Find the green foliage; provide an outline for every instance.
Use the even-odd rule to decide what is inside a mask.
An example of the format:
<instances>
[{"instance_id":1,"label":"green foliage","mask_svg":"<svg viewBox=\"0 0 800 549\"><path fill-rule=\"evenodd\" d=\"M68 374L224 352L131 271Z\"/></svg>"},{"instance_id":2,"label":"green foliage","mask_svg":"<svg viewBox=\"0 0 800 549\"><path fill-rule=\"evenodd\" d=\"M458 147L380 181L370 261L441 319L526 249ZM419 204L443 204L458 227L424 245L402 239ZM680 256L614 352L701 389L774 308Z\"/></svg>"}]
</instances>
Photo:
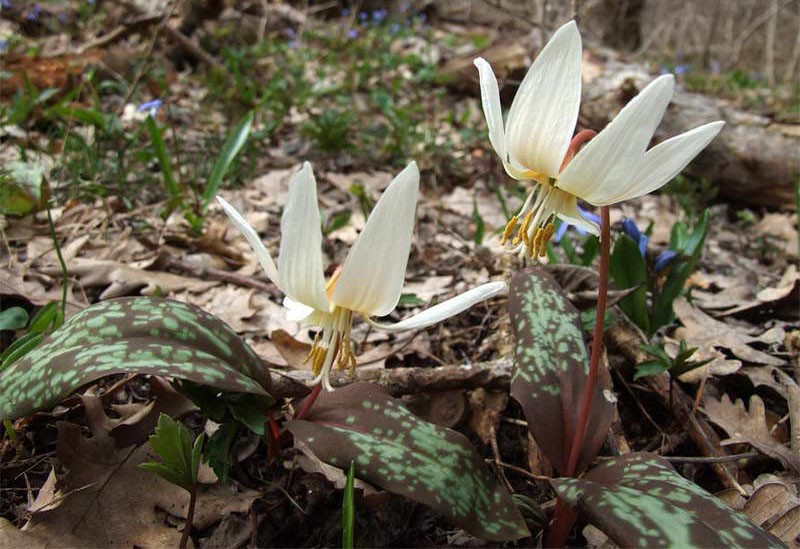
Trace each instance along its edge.
<instances>
[{"instance_id":1,"label":"green foliage","mask_svg":"<svg viewBox=\"0 0 800 549\"><path fill-rule=\"evenodd\" d=\"M533 537L539 532L543 530L548 523L548 519L547 514L535 500L527 496L520 494L513 494L512 499L520 511L527 526Z\"/></svg>"},{"instance_id":2,"label":"green foliage","mask_svg":"<svg viewBox=\"0 0 800 549\"><path fill-rule=\"evenodd\" d=\"M576 509L584 519L599 528L620 547L747 547L751 548L784 547L780 541L752 523L745 516L733 510L695 484L676 473L667 460L653 454L633 453L606 461L579 479L563 478L550 480L557 493Z\"/></svg>"},{"instance_id":3,"label":"green foliage","mask_svg":"<svg viewBox=\"0 0 800 549\"><path fill-rule=\"evenodd\" d=\"M510 496L489 471L466 437L457 432L434 425L415 416L398 400L391 398L381 386L367 383L355 383L331 392L322 391L306 419L289 421L286 426L296 439L306 443L317 457L334 466L345 467L355 461L359 477L390 491L427 505L449 517L454 523L481 538L494 541L511 540L527 537L529 533L520 514Z\"/></svg>"},{"instance_id":4,"label":"green foliage","mask_svg":"<svg viewBox=\"0 0 800 549\"><path fill-rule=\"evenodd\" d=\"M621 234L615 242L610 259L609 275L620 289L637 288L619 302L619 306L632 321L646 333L651 333L650 311L647 303L648 293L648 274L645 259L641 254L637 243L626 234Z\"/></svg>"},{"instance_id":5,"label":"green foliage","mask_svg":"<svg viewBox=\"0 0 800 549\"><path fill-rule=\"evenodd\" d=\"M17 330L23 328L27 325L29 319L27 311L21 307L15 306L0 312L0 331L7 330Z\"/></svg>"},{"instance_id":6,"label":"green foliage","mask_svg":"<svg viewBox=\"0 0 800 549\"><path fill-rule=\"evenodd\" d=\"M0 419L20 417L55 404L79 387L106 375L134 372L174 377L212 386L228 391L254 394L269 399L270 376L267 368L251 348L244 344L224 322L196 307L173 300L145 297L110 300L96 304L74 315L33 350L0 371Z\"/></svg>"},{"instance_id":7,"label":"green foliage","mask_svg":"<svg viewBox=\"0 0 800 549\"><path fill-rule=\"evenodd\" d=\"M161 461L150 461L139 464L138 467L157 474L169 482L181 487L191 493L196 484L198 472L202 457L203 446L205 437L202 432L192 443L192 435L186 427L169 416L161 413L154 434L149 437L149 441L152 448Z\"/></svg>"},{"instance_id":8,"label":"green foliage","mask_svg":"<svg viewBox=\"0 0 800 549\"><path fill-rule=\"evenodd\" d=\"M38 311L28 323L27 332L12 343L0 356L0 372L38 346L46 334L56 329L62 324L64 320L61 303L57 302L49 302Z\"/></svg>"},{"instance_id":9,"label":"green foliage","mask_svg":"<svg viewBox=\"0 0 800 549\"><path fill-rule=\"evenodd\" d=\"M343 493L342 514L342 545L343 549L354 549L354 515L355 511L354 506L354 494L355 464L351 460L347 476L346 482Z\"/></svg>"},{"instance_id":10,"label":"green foliage","mask_svg":"<svg viewBox=\"0 0 800 549\"><path fill-rule=\"evenodd\" d=\"M182 191L174 175L170 156L167 150L162 133L163 131L152 116L148 116L145 123L155 155L158 160L166 189L168 198L168 209L171 210L182 203Z\"/></svg>"},{"instance_id":11,"label":"green foliage","mask_svg":"<svg viewBox=\"0 0 800 549\"><path fill-rule=\"evenodd\" d=\"M217 158L215 162L203 192L202 196L201 211L205 213L209 204L214 198L221 185L223 179L231 164L247 141L252 125L254 117L254 112L250 111L238 125L234 128Z\"/></svg>"},{"instance_id":12,"label":"green foliage","mask_svg":"<svg viewBox=\"0 0 800 549\"><path fill-rule=\"evenodd\" d=\"M679 346L678 354L674 358L670 358L662 348L657 345L649 344L642 345L642 349L654 359L636 365L636 371L634 375L634 379L638 379L647 376L660 374L665 371L670 371L674 376L678 376L709 363L713 359L708 359L700 361L693 361L689 360L697 350L697 348L687 348L685 341L681 340Z\"/></svg>"},{"instance_id":13,"label":"green foliage","mask_svg":"<svg viewBox=\"0 0 800 549\"><path fill-rule=\"evenodd\" d=\"M515 365L511 383L511 394L521 405L528 421L528 428L542 450L557 471L565 471L568 457L564 447L564 433L574 432L578 421L579 400L587 378L589 359L578 312L552 277L541 269L532 269L515 276L512 280L509 295L509 312L515 340ZM599 451L613 419L613 407L603 395L604 383L597 384L593 397L586 439L578 463L578 469L584 469Z\"/></svg>"},{"instance_id":14,"label":"green foliage","mask_svg":"<svg viewBox=\"0 0 800 549\"><path fill-rule=\"evenodd\" d=\"M702 252L709 226L709 213L706 209L692 229L682 222L678 222L673 226L667 252L675 255L672 259L661 265L660 257L653 257L648 254L627 234L620 235L615 242L610 259L610 276L619 289L637 288L618 302L619 306L631 320L648 335L652 335L660 328L674 321L673 302L683 294L685 283L696 268Z\"/></svg>"},{"instance_id":15,"label":"green foliage","mask_svg":"<svg viewBox=\"0 0 800 549\"><path fill-rule=\"evenodd\" d=\"M43 209L45 201L45 168L40 162L32 161L13 161L5 163L0 170L0 215L13 215L22 216Z\"/></svg>"}]
</instances>

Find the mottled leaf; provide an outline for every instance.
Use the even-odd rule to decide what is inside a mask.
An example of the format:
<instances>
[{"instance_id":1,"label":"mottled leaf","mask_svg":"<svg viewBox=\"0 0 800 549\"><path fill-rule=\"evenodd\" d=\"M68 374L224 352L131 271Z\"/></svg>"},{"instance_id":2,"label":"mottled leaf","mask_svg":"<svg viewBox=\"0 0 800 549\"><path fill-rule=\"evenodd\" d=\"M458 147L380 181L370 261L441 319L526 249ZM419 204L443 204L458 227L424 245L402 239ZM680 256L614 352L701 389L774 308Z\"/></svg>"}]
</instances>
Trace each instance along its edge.
<instances>
[{"instance_id":1,"label":"mottled leaf","mask_svg":"<svg viewBox=\"0 0 800 549\"><path fill-rule=\"evenodd\" d=\"M780 541L748 520L746 516L728 507L718 499L678 474L666 460L653 454L635 453L604 462L579 479L562 478L550 480L555 490L587 520L602 530L617 544L624 547L784 547Z\"/></svg>"},{"instance_id":2,"label":"mottled leaf","mask_svg":"<svg viewBox=\"0 0 800 549\"><path fill-rule=\"evenodd\" d=\"M549 274L539 269L518 274L512 279L509 300L509 308L515 339L515 367L512 377L511 394L523 407L530 432L556 470L564 471L568 458L567 447L570 443L576 426L580 398L589 368L589 358L577 309L566 299L561 289ZM608 373L601 365L600 380L593 396L587 435L578 463L578 470L584 470L602 446L613 419L613 407L602 391L608 384Z\"/></svg>"},{"instance_id":3,"label":"mottled leaf","mask_svg":"<svg viewBox=\"0 0 800 549\"><path fill-rule=\"evenodd\" d=\"M57 330L44 339L41 345L0 372L0 419L16 418L53 406L79 387L106 375L133 372L170 376L216 387L223 390L268 396L270 385L269 372L261 360L224 322L194 306L172 300L148 297L112 299L91 306L70 318Z\"/></svg>"},{"instance_id":4,"label":"mottled leaf","mask_svg":"<svg viewBox=\"0 0 800 549\"><path fill-rule=\"evenodd\" d=\"M356 383L330 392L322 392L307 419L288 422L287 427L297 439L301 440L324 462L343 468L354 462L358 476L385 489L425 504L446 515L456 524L474 535L487 540L511 540L527 537L529 533L521 516L508 493L492 475L466 437L459 433L424 421L409 412L400 401L392 398L379 386L367 383Z\"/></svg>"}]
</instances>

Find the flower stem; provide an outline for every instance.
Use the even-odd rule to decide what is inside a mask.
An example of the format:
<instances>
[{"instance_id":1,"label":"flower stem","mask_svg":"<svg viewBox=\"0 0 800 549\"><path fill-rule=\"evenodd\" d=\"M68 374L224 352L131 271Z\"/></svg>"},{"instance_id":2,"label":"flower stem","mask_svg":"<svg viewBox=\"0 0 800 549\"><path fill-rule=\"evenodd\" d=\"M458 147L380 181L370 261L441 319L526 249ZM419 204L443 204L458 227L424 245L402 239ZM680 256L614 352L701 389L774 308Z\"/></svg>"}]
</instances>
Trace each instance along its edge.
<instances>
[{"instance_id":1,"label":"flower stem","mask_svg":"<svg viewBox=\"0 0 800 549\"><path fill-rule=\"evenodd\" d=\"M190 493L190 498L186 521L179 544L179 549L186 549L191 532L195 510L198 488L197 482L195 482Z\"/></svg>"},{"instance_id":2,"label":"flower stem","mask_svg":"<svg viewBox=\"0 0 800 549\"><path fill-rule=\"evenodd\" d=\"M295 413L294 419L302 419L307 416L320 393L322 388L322 383L319 383L313 388L311 393L304 399L301 408Z\"/></svg>"},{"instance_id":3,"label":"flower stem","mask_svg":"<svg viewBox=\"0 0 800 549\"><path fill-rule=\"evenodd\" d=\"M563 476L568 477L574 477L584 442L589 420L593 396L595 392L598 379L599 367L603 346L603 335L608 289L610 246L610 215L608 206L602 206L601 211L601 250L598 293L595 322L591 350L589 370L580 401L578 411L578 420L569 449L568 460ZM567 536L576 516L574 512L559 497L554 515L554 521L545 546L560 547L565 544Z\"/></svg>"}]
</instances>

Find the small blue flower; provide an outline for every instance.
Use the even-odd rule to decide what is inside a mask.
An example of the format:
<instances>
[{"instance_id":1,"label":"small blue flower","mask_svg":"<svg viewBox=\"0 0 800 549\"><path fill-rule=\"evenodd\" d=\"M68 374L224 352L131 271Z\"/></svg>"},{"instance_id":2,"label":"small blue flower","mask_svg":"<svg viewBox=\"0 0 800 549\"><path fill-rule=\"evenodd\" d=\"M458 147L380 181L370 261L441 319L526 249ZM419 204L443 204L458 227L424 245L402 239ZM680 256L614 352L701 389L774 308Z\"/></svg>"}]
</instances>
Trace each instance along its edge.
<instances>
[{"instance_id":1,"label":"small blue flower","mask_svg":"<svg viewBox=\"0 0 800 549\"><path fill-rule=\"evenodd\" d=\"M372 18L374 22L379 22L383 21L386 17L388 13L387 10L383 9L378 9L380 10L375 10L372 14Z\"/></svg>"},{"instance_id":2,"label":"small blue flower","mask_svg":"<svg viewBox=\"0 0 800 549\"><path fill-rule=\"evenodd\" d=\"M358 17L360 21L365 21L369 18L369 14L367 12L363 11L362 11L358 13Z\"/></svg>"},{"instance_id":3,"label":"small blue flower","mask_svg":"<svg viewBox=\"0 0 800 549\"><path fill-rule=\"evenodd\" d=\"M400 25L399 23L392 23L389 29L390 33L395 34L400 31L401 26Z\"/></svg>"},{"instance_id":4,"label":"small blue flower","mask_svg":"<svg viewBox=\"0 0 800 549\"><path fill-rule=\"evenodd\" d=\"M623 230L637 245L642 257L646 256L647 247L649 243L649 237L641 232L633 220L627 217L623 219Z\"/></svg>"},{"instance_id":5,"label":"small blue flower","mask_svg":"<svg viewBox=\"0 0 800 549\"><path fill-rule=\"evenodd\" d=\"M345 8L341 10L341 16L343 17L347 17L351 14L351 10L349 8Z\"/></svg>"},{"instance_id":6,"label":"small blue flower","mask_svg":"<svg viewBox=\"0 0 800 549\"><path fill-rule=\"evenodd\" d=\"M8 46L8 41L3 39L4 40L0 40L0 52L7 50Z\"/></svg>"},{"instance_id":7,"label":"small blue flower","mask_svg":"<svg viewBox=\"0 0 800 549\"><path fill-rule=\"evenodd\" d=\"M657 257L654 264L654 268L656 272L659 272L668 266L669 266L673 259L678 255L675 251L671 250L667 250L660 253Z\"/></svg>"},{"instance_id":8,"label":"small blue flower","mask_svg":"<svg viewBox=\"0 0 800 549\"><path fill-rule=\"evenodd\" d=\"M26 15L26 19L30 21L34 21L37 20L41 12L41 8L37 2L36 4L34 4L30 12Z\"/></svg>"},{"instance_id":9,"label":"small blue flower","mask_svg":"<svg viewBox=\"0 0 800 549\"><path fill-rule=\"evenodd\" d=\"M285 34L288 38L292 39L296 38L297 34L295 30L292 28L288 28L285 30Z\"/></svg>"},{"instance_id":10,"label":"small blue flower","mask_svg":"<svg viewBox=\"0 0 800 549\"><path fill-rule=\"evenodd\" d=\"M688 72L690 67L688 64L680 64L674 67L674 74L679 75L684 74Z\"/></svg>"},{"instance_id":11,"label":"small blue flower","mask_svg":"<svg viewBox=\"0 0 800 549\"><path fill-rule=\"evenodd\" d=\"M163 103L161 99L156 99L139 104L137 110L139 112L143 112L147 111L150 116L155 117L158 111Z\"/></svg>"},{"instance_id":12,"label":"small blue flower","mask_svg":"<svg viewBox=\"0 0 800 549\"><path fill-rule=\"evenodd\" d=\"M354 39L358 37L359 33L357 29L350 29L349 31L348 29L347 35L349 39Z\"/></svg>"},{"instance_id":13,"label":"small blue flower","mask_svg":"<svg viewBox=\"0 0 800 549\"><path fill-rule=\"evenodd\" d=\"M4 9L9 9L13 6L12 5L10 0L0 0L0 7L2 7Z\"/></svg>"}]
</instances>

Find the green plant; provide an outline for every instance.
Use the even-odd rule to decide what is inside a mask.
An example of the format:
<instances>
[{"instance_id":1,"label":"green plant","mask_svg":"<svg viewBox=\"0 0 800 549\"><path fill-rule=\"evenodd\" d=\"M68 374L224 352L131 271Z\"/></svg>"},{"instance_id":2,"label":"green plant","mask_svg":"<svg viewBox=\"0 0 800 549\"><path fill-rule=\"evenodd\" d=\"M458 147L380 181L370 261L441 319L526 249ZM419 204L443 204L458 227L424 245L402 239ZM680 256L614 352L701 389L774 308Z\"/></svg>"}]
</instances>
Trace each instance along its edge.
<instances>
[{"instance_id":1,"label":"green plant","mask_svg":"<svg viewBox=\"0 0 800 549\"><path fill-rule=\"evenodd\" d=\"M202 432L192 441L192 435L185 426L162 413L159 417L155 432L149 439L152 449L162 461L150 461L139 464L140 468L155 473L169 482L187 490L190 494L190 499L186 522L180 542L180 548L184 549L187 545L188 539L191 532L197 497L198 473L201 462L205 436Z\"/></svg>"},{"instance_id":2,"label":"green plant","mask_svg":"<svg viewBox=\"0 0 800 549\"><path fill-rule=\"evenodd\" d=\"M697 350L697 348L687 348L685 341L681 340L679 344L679 348L678 352L674 358L669 357L662 347L654 344L646 344L642 345L642 350L646 352L653 359L636 365L636 371L634 375L634 379L655 375L668 371L675 377L676 377L709 363L712 359L696 361L689 360Z\"/></svg>"},{"instance_id":3,"label":"green plant","mask_svg":"<svg viewBox=\"0 0 800 549\"><path fill-rule=\"evenodd\" d=\"M345 485L343 493L342 514L342 545L343 549L353 549L354 545L354 492L355 470L355 463L351 461L348 471Z\"/></svg>"}]
</instances>

